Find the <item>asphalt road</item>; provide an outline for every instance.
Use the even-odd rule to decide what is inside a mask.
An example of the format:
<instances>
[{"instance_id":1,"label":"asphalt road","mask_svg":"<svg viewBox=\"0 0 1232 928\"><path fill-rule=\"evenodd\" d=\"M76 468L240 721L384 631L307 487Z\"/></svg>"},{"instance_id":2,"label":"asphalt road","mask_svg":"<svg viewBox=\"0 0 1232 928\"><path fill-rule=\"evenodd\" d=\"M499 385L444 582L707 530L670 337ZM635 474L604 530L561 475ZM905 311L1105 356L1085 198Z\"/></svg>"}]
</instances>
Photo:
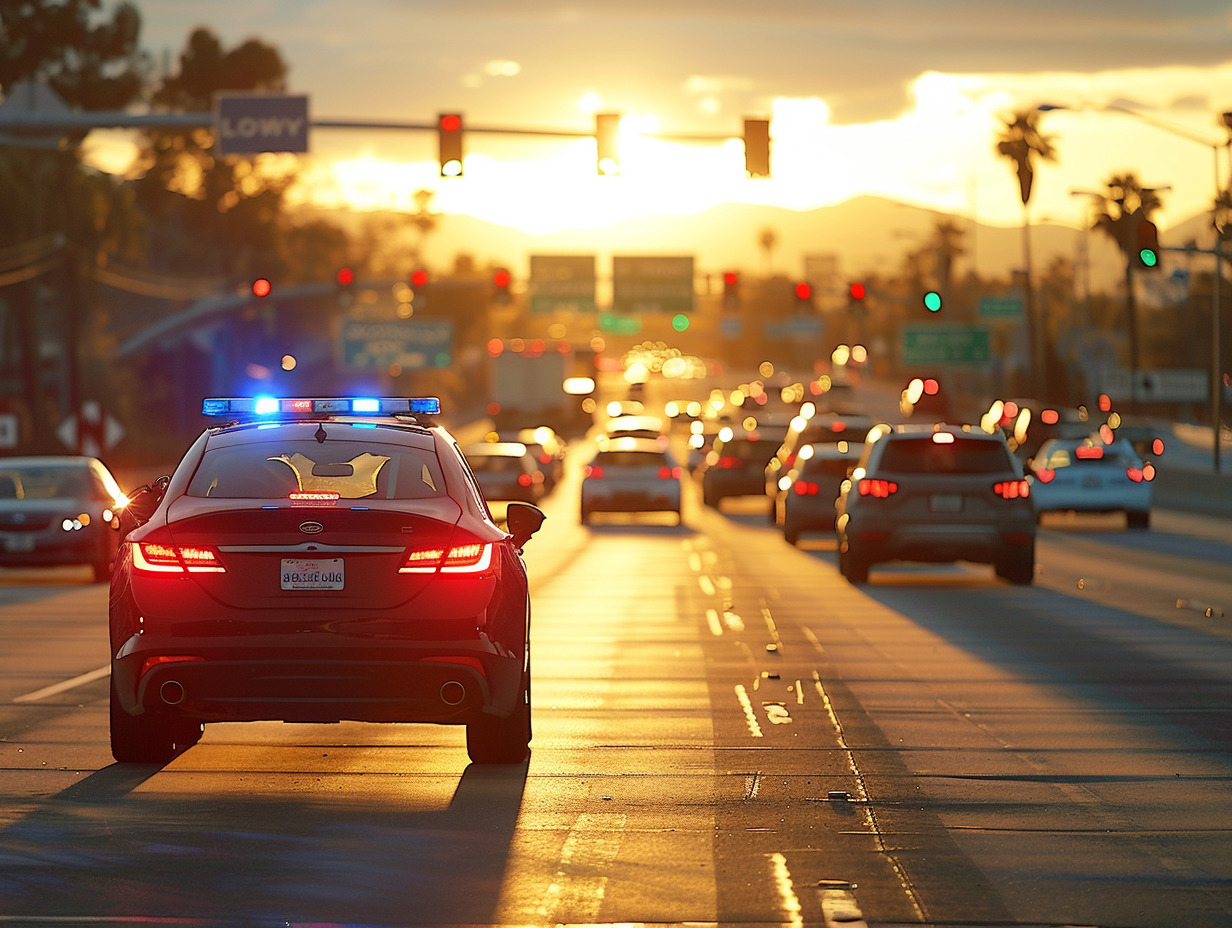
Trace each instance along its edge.
<instances>
[{"instance_id":1,"label":"asphalt road","mask_svg":"<svg viewBox=\"0 0 1232 928\"><path fill-rule=\"evenodd\" d=\"M468 766L461 729L430 726L237 724L209 726L201 743L163 768L112 764L107 746L106 591L75 570L0 572L0 924L418 925L654 923L860 925L974 925L1230 926L1232 917L1232 522L1158 510L1149 532L1128 532L1117 516L1047 520L1040 536L1036 585L1011 587L985 567L901 565L873 571L869 585L855 589L838 575L829 538L808 539L795 550L767 525L761 501L727 501L715 512L688 486L683 527L654 516L578 524L578 463L544 505L550 519L525 550L532 578L534 739L531 760L511 769Z\"/></svg>"}]
</instances>

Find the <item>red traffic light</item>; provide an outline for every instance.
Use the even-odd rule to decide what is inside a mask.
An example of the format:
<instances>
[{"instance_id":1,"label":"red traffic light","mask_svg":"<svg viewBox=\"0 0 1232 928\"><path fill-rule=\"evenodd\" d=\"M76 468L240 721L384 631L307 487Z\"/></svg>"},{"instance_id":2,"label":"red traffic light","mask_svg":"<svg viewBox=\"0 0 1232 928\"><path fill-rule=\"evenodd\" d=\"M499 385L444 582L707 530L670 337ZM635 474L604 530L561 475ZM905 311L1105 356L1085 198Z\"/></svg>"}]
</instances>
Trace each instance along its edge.
<instances>
[{"instance_id":1,"label":"red traffic light","mask_svg":"<svg viewBox=\"0 0 1232 928\"><path fill-rule=\"evenodd\" d=\"M858 282L854 282L849 285L849 294L851 299L858 301L863 300L866 296L866 288L864 284Z\"/></svg>"},{"instance_id":2,"label":"red traffic light","mask_svg":"<svg viewBox=\"0 0 1232 928\"><path fill-rule=\"evenodd\" d=\"M253 281L251 289L254 296L261 298L268 296L272 290L272 286L269 280L265 278L259 278Z\"/></svg>"},{"instance_id":3,"label":"red traffic light","mask_svg":"<svg viewBox=\"0 0 1232 928\"><path fill-rule=\"evenodd\" d=\"M416 288L425 286L428 282L429 278L428 273L422 269L417 269L411 274L410 281L411 285Z\"/></svg>"},{"instance_id":4,"label":"red traffic light","mask_svg":"<svg viewBox=\"0 0 1232 928\"><path fill-rule=\"evenodd\" d=\"M507 270L502 268L495 271L493 275L493 283L499 289L503 290L508 288L511 284L511 273Z\"/></svg>"},{"instance_id":5,"label":"red traffic light","mask_svg":"<svg viewBox=\"0 0 1232 928\"><path fill-rule=\"evenodd\" d=\"M336 273L336 280L337 284L343 287L350 287L354 282L355 276L353 270L348 267L342 267Z\"/></svg>"},{"instance_id":6,"label":"red traffic light","mask_svg":"<svg viewBox=\"0 0 1232 928\"><path fill-rule=\"evenodd\" d=\"M807 282L800 282L795 285L795 295L798 300L805 301L810 300L812 296L812 286Z\"/></svg>"},{"instance_id":7,"label":"red traffic light","mask_svg":"<svg viewBox=\"0 0 1232 928\"><path fill-rule=\"evenodd\" d=\"M463 176L463 120L461 114L438 114L439 175L452 177Z\"/></svg>"},{"instance_id":8,"label":"red traffic light","mask_svg":"<svg viewBox=\"0 0 1232 928\"><path fill-rule=\"evenodd\" d=\"M445 114L440 117L440 127L442 131L449 132L455 132L461 129L462 123L461 116L456 114Z\"/></svg>"},{"instance_id":9,"label":"red traffic light","mask_svg":"<svg viewBox=\"0 0 1232 928\"><path fill-rule=\"evenodd\" d=\"M733 287L738 285L739 279L738 273L733 271L728 271L723 274L723 279L725 287Z\"/></svg>"}]
</instances>

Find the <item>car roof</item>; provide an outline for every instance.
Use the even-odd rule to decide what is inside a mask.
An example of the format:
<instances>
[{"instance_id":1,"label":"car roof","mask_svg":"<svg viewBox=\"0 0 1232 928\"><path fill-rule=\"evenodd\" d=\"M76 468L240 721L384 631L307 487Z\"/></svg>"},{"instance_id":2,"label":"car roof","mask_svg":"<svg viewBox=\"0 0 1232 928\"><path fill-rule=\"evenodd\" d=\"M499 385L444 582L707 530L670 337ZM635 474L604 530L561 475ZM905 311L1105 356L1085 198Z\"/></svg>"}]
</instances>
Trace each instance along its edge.
<instances>
[{"instance_id":1,"label":"car roof","mask_svg":"<svg viewBox=\"0 0 1232 928\"><path fill-rule=\"evenodd\" d=\"M476 456L495 456L518 457L525 456L528 452L526 445L520 442L480 442L468 445L464 452L467 457Z\"/></svg>"},{"instance_id":2,"label":"car roof","mask_svg":"<svg viewBox=\"0 0 1232 928\"><path fill-rule=\"evenodd\" d=\"M664 427L664 420L651 416L627 415L617 417L609 421L605 427L607 431L642 430L662 431Z\"/></svg>"},{"instance_id":3,"label":"car roof","mask_svg":"<svg viewBox=\"0 0 1232 928\"><path fill-rule=\"evenodd\" d=\"M661 454L667 450L666 446L660 439L631 436L617 436L601 439L599 443L599 452L619 452L630 451L645 452Z\"/></svg>"}]
</instances>

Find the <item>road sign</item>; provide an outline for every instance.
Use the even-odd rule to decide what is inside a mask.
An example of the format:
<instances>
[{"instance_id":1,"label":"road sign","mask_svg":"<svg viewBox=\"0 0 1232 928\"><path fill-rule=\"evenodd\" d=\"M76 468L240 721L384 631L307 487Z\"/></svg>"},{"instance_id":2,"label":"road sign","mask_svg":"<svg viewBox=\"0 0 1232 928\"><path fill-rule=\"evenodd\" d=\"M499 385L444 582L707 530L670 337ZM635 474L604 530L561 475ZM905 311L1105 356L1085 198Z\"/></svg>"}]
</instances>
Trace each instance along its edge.
<instances>
[{"instance_id":1,"label":"road sign","mask_svg":"<svg viewBox=\"0 0 1232 928\"><path fill-rule=\"evenodd\" d=\"M82 403L80 413L68 415L57 428L57 435L66 446L78 454L95 457L112 448L124 436L125 431L119 422L103 411L99 401L87 400Z\"/></svg>"},{"instance_id":2,"label":"road sign","mask_svg":"<svg viewBox=\"0 0 1232 928\"><path fill-rule=\"evenodd\" d=\"M989 333L986 327L976 326L931 324L933 325L903 326L901 360L905 364L983 364L989 361Z\"/></svg>"},{"instance_id":3,"label":"road sign","mask_svg":"<svg viewBox=\"0 0 1232 928\"><path fill-rule=\"evenodd\" d=\"M642 257L614 256L613 261L613 310L618 313L692 313L694 308L694 260L692 256L670 257Z\"/></svg>"},{"instance_id":4,"label":"road sign","mask_svg":"<svg viewBox=\"0 0 1232 928\"><path fill-rule=\"evenodd\" d=\"M215 98L216 147L220 155L284 152L304 153L308 151L308 96L298 95L218 94Z\"/></svg>"},{"instance_id":5,"label":"road sign","mask_svg":"<svg viewBox=\"0 0 1232 928\"><path fill-rule=\"evenodd\" d=\"M1139 370L1133 375L1126 369L1112 369L1103 371L1100 381L1103 392L1116 401L1125 400L1131 399L1141 402L1204 402L1209 398L1208 373L1201 369L1161 369Z\"/></svg>"},{"instance_id":6,"label":"road sign","mask_svg":"<svg viewBox=\"0 0 1232 928\"><path fill-rule=\"evenodd\" d=\"M596 313L596 284L595 257L591 255L532 255L530 259L529 309L535 313L566 312L573 313Z\"/></svg>"},{"instance_id":7,"label":"road sign","mask_svg":"<svg viewBox=\"0 0 1232 928\"><path fill-rule=\"evenodd\" d=\"M452 323L445 321L426 322L407 320L374 321L355 319L343 320L340 332L339 346L343 366L354 369L387 370L396 365L404 371L446 367L452 362Z\"/></svg>"},{"instance_id":8,"label":"road sign","mask_svg":"<svg viewBox=\"0 0 1232 928\"><path fill-rule=\"evenodd\" d=\"M978 308L980 318L987 319L1020 320L1024 317L1024 302L1021 296L980 297Z\"/></svg>"}]
</instances>

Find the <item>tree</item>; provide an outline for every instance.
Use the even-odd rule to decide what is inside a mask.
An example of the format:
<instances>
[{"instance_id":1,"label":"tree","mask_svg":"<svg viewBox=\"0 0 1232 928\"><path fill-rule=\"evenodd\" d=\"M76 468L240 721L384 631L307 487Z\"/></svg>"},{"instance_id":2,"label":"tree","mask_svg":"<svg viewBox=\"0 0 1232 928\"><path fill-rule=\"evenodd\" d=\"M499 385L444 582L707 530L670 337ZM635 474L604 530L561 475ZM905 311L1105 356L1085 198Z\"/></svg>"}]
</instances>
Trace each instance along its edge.
<instances>
[{"instance_id":1,"label":"tree","mask_svg":"<svg viewBox=\"0 0 1232 928\"><path fill-rule=\"evenodd\" d=\"M1113 240L1126 258L1125 285L1129 335L1129 366L1131 375L1139 369L1140 361L1139 329L1133 281L1134 254L1137 250L1136 235L1138 223L1150 218L1150 214L1161 207L1162 203L1157 191L1152 188L1144 188L1132 172L1122 175L1114 175L1106 184L1108 191L1103 198L1101 211L1094 219L1094 228L1101 230Z\"/></svg>"},{"instance_id":2,"label":"tree","mask_svg":"<svg viewBox=\"0 0 1232 928\"><path fill-rule=\"evenodd\" d=\"M283 216L284 196L294 181L299 162L292 156L268 155L215 157L213 129L149 133L139 159L138 199L157 225L157 238L151 240L151 262L182 273L217 273L241 279L281 274L287 263L286 251L279 247L278 225ZM206 27L192 32L180 56L178 71L167 75L151 95L152 106L176 112L209 112L219 91L277 92L284 89L287 68L278 51L254 38L229 51Z\"/></svg>"},{"instance_id":3,"label":"tree","mask_svg":"<svg viewBox=\"0 0 1232 928\"><path fill-rule=\"evenodd\" d=\"M1038 129L1039 111L1025 110L1018 112L1005 122L1004 130L998 139L996 149L998 153L1013 163L1018 180L1023 211L1023 242L1025 278L1024 287L1024 311L1028 349L1028 371L1034 390L1038 391L1041 385L1038 370L1039 351L1037 345L1037 324L1033 295L1031 262L1029 206L1035 172L1034 161L1037 158L1052 162L1057 156L1050 137L1044 136Z\"/></svg>"}]
</instances>

